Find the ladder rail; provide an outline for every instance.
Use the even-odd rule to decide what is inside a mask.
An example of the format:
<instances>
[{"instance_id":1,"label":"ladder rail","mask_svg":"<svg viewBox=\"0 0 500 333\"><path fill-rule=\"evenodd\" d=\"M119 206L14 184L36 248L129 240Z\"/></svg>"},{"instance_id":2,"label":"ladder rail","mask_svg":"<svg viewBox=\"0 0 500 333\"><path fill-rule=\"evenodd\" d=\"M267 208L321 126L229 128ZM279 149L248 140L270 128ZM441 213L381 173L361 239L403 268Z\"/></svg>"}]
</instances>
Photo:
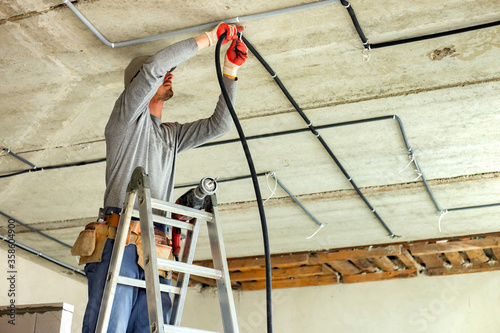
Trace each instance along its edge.
<instances>
[{"instance_id":1,"label":"ladder rail","mask_svg":"<svg viewBox=\"0 0 500 333\"><path fill-rule=\"evenodd\" d=\"M174 296L171 313L170 321L170 325L180 326L181 322L182 314L185 302L188 287L190 278L190 273L185 273L179 272L177 282L177 287L180 288L180 292ZM192 221L193 225L193 230L188 232L186 236L182 257L182 262L188 264L192 264L194 259L195 248L197 241L201 224L201 220L196 219Z\"/></svg>"},{"instance_id":2,"label":"ladder rail","mask_svg":"<svg viewBox=\"0 0 500 333\"><path fill-rule=\"evenodd\" d=\"M136 190L133 190L127 193L124 206L125 214L120 215L120 220L117 231L114 244L109 266L98 318L96 329L96 333L103 333L107 331L115 293L120 270L123 258L128 230L130 225L131 213L137 194Z\"/></svg>"},{"instance_id":3,"label":"ladder rail","mask_svg":"<svg viewBox=\"0 0 500 333\"><path fill-rule=\"evenodd\" d=\"M117 231L97 323L97 333L103 333L107 331L116 289L118 283L135 287L146 289L147 303L147 308L151 333L167 332L180 333L215 333L210 331L181 327L180 324L188 287L190 275L202 276L216 280L218 290L224 333L239 333L225 249L223 243L215 194L210 195L207 212L151 198L149 178L142 167L137 167L128 186L125 200ZM125 249L125 245L132 216L140 218L141 236L144 265L145 280L138 280L119 275ZM181 262L165 259L157 258L153 221L188 230ZM200 228L202 222L206 222L210 246L214 264L214 268L193 265L195 250ZM169 324L164 323L161 296L161 291L174 293L174 297ZM159 283L158 269L175 271L179 272L176 287ZM190 222L184 222L153 214L153 209L179 214L195 218ZM138 204L138 210L133 209L137 198Z\"/></svg>"},{"instance_id":4,"label":"ladder rail","mask_svg":"<svg viewBox=\"0 0 500 333\"><path fill-rule=\"evenodd\" d=\"M152 198L151 201L152 208L160 210L190 217L204 220L209 221L213 219L213 215L209 212L204 211L168 202L157 199Z\"/></svg>"},{"instance_id":5,"label":"ladder rail","mask_svg":"<svg viewBox=\"0 0 500 333\"><path fill-rule=\"evenodd\" d=\"M170 218L165 217L158 215L152 214L153 222L155 222L167 225L173 227L175 227L188 230L193 230L193 224ZM139 211L134 209L132 212L132 216L138 218L140 218L140 213Z\"/></svg>"},{"instance_id":6,"label":"ladder rail","mask_svg":"<svg viewBox=\"0 0 500 333\"><path fill-rule=\"evenodd\" d=\"M239 333L239 328L237 322L236 312L232 290L226 253L223 243L222 230L219 223L218 203L215 194L210 196L212 211L215 220L207 223L208 232L214 267L217 270L221 271L222 277L216 280L219 297L220 307L222 314L227 314L226 316L222 315L222 320L224 331L226 333Z\"/></svg>"},{"instance_id":7,"label":"ladder rail","mask_svg":"<svg viewBox=\"0 0 500 333\"><path fill-rule=\"evenodd\" d=\"M146 291L150 330L150 332L155 333L164 327L162 302L161 301L161 294L159 286L160 285L158 271L158 260L156 254L156 249L154 232L150 191L149 187L144 187L144 181L139 181L139 195L138 199L139 203L140 222L141 230L142 246L144 265L144 269L146 285ZM148 176L144 174L146 178Z\"/></svg>"}]
</instances>

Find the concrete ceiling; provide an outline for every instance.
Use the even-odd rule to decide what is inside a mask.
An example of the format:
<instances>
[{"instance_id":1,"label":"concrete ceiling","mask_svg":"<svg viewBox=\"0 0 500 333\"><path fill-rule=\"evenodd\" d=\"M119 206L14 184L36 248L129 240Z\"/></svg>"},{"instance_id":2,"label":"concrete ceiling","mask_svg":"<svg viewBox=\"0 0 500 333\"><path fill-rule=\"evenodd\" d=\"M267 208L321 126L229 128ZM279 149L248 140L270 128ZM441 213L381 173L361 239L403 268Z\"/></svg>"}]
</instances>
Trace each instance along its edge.
<instances>
[{"instance_id":1,"label":"concrete ceiling","mask_svg":"<svg viewBox=\"0 0 500 333\"><path fill-rule=\"evenodd\" d=\"M500 203L500 27L496 26L433 39L370 50L368 62L363 56L363 47L344 6L336 4L241 23L245 28L244 35L268 62L315 126L393 115L401 118L409 143L441 209ZM133 56L153 53L169 44L204 32L200 31L122 48L108 48L59 0L14 0L0 4L1 73L0 102L2 113L0 144L39 167L100 160L105 157L104 127L113 105L123 88L122 71ZM394 242L313 135L305 132L249 141L258 173L272 171L325 227L312 240L307 238L319 228L279 187L266 206L272 254ZM500 230L500 206L450 212L441 219L441 233L438 227L440 215L412 165L404 169L410 161L396 120L388 120L322 129L320 134L390 229L404 241L492 232ZM0 179L0 211L71 245L84 225L95 219L104 194L104 162L80 166L28 173ZM109 41L117 42L163 33L235 17L315 2L311 1L233 1L123 1L99 0L73 3ZM372 44L441 32L500 20L498 0L470 1L447 0L403 1L391 0L376 4L371 1L355 0L351 1L366 36ZM251 55L240 74L236 109L247 136L308 128L257 59ZM219 93L213 62L215 48L204 50L175 70L176 97L167 103L163 121L186 122L210 115ZM218 196L228 257L263 254L260 225L251 180L221 182ZM204 176L228 179L250 174L239 142L194 149L179 156L176 185L197 183ZM16 240L72 266L77 266L67 248L18 226ZM0 158L0 176L31 168L5 152ZM260 177L260 187L266 199L274 186L273 178ZM198 260L210 257L203 238L197 248ZM1 234L6 235L7 218L1 217ZM220 140L237 138L235 129ZM175 197L186 191L177 188Z\"/></svg>"}]
</instances>

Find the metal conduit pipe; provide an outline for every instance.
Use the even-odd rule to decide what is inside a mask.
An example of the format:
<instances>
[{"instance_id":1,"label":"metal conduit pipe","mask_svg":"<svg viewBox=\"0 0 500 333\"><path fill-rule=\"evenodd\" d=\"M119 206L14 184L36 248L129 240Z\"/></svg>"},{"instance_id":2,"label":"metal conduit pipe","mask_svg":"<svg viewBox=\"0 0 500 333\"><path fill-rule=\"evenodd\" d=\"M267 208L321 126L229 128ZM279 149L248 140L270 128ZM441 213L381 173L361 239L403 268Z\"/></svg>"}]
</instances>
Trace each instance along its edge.
<instances>
[{"instance_id":1,"label":"metal conduit pipe","mask_svg":"<svg viewBox=\"0 0 500 333\"><path fill-rule=\"evenodd\" d=\"M409 154L412 159L417 171L421 176L425 186L432 200L438 211L442 213L446 211L441 208L433 194L422 171L410 146L404 128L402 120L396 115L384 116L330 124L315 126L316 130L327 129L337 127L394 119L397 121L404 143ZM90 161L85 161L71 164L59 165L21 171L5 175L0 175L0 178L5 178L27 173L38 171L49 170L79 166L105 162L105 159ZM247 141L280 136L301 133L310 131L308 128L297 129L251 136L247 137ZM196 148L198 148L228 144L240 142L238 138L207 143ZM447 209L449 211L480 208L486 208L500 204L489 204L487 205L481 205ZM251 176L247 175L224 179L219 179L218 182L230 182L250 178ZM192 187L198 185L197 183L174 186L177 189ZM267 173L258 173L257 176L262 176ZM3 151L9 151L9 148L4 148ZM28 165L32 165L29 161Z\"/></svg>"},{"instance_id":2,"label":"metal conduit pipe","mask_svg":"<svg viewBox=\"0 0 500 333\"><path fill-rule=\"evenodd\" d=\"M347 172L328 145L317 131L315 127L289 93L277 75L258 52L255 49L249 41L243 36L242 38L248 48L257 58L273 78L287 98L291 103L307 125L312 134L314 134L347 179L365 204L371 211L388 233L391 238L399 237L395 234L394 234L380 216L366 198L351 177Z\"/></svg>"},{"instance_id":3,"label":"metal conduit pipe","mask_svg":"<svg viewBox=\"0 0 500 333\"><path fill-rule=\"evenodd\" d=\"M340 0L341 4L346 8L350 16L354 26L366 50L367 49L373 49L387 47L409 43L414 42L431 39L452 35L466 32L488 28L500 25L500 21L497 21L468 27L426 35L403 39L385 42L374 44L370 44L364 34L357 19L356 15L353 8L347 0Z\"/></svg>"},{"instance_id":4,"label":"metal conduit pipe","mask_svg":"<svg viewBox=\"0 0 500 333\"><path fill-rule=\"evenodd\" d=\"M6 218L10 221L11 221L15 222L24 227L42 236L58 243L62 245L71 249L73 247L55 238L36 229L17 220L1 211L0 210L0 215L4 216Z\"/></svg>"},{"instance_id":5,"label":"metal conduit pipe","mask_svg":"<svg viewBox=\"0 0 500 333\"><path fill-rule=\"evenodd\" d=\"M85 276L85 275L84 271L60 261L41 252L31 248L25 245L20 243L0 234L0 239L1 239L10 244L14 244L14 245L27 251L38 256L50 261L58 265Z\"/></svg>"},{"instance_id":6,"label":"metal conduit pipe","mask_svg":"<svg viewBox=\"0 0 500 333\"><path fill-rule=\"evenodd\" d=\"M366 50L369 48L369 44L360 26L355 13L350 3L346 0L340 0L341 4L346 8L349 14L357 32Z\"/></svg>"},{"instance_id":7,"label":"metal conduit pipe","mask_svg":"<svg viewBox=\"0 0 500 333\"><path fill-rule=\"evenodd\" d=\"M109 42L76 7L68 0L61 0L96 36L100 40L106 45L113 48L126 46L143 43L159 40L178 35L212 28L222 21L219 21L187 28L174 31L157 35L120 42ZM307 9L316 8L337 3L341 0L327 0L276 10L255 14L237 17L225 20L223 22L231 24L249 21L284 14L290 13Z\"/></svg>"},{"instance_id":8,"label":"metal conduit pipe","mask_svg":"<svg viewBox=\"0 0 500 333\"><path fill-rule=\"evenodd\" d=\"M2 151L7 153L24 163L30 166L34 169L37 169L37 167L33 164L25 159L12 152L9 148L4 148Z\"/></svg>"}]
</instances>

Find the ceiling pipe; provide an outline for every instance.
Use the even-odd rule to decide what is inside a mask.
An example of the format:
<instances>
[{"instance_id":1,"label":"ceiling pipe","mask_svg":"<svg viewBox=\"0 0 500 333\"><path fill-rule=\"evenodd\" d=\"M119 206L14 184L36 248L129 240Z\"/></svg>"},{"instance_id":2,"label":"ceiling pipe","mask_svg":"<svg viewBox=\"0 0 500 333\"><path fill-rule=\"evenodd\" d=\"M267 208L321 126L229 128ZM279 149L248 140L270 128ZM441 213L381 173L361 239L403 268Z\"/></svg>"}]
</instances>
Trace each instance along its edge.
<instances>
[{"instance_id":1,"label":"ceiling pipe","mask_svg":"<svg viewBox=\"0 0 500 333\"><path fill-rule=\"evenodd\" d=\"M41 252L31 248L25 245L20 243L0 234L0 239L1 239L10 244L12 244L29 252L45 259L51 262L75 272L85 276L85 275L84 271L60 261Z\"/></svg>"},{"instance_id":2,"label":"ceiling pipe","mask_svg":"<svg viewBox=\"0 0 500 333\"><path fill-rule=\"evenodd\" d=\"M61 0L96 36L102 42L107 46L114 48L144 43L167 38L174 36L212 28L221 22L219 21L182 29L157 35L120 42L111 42L106 39L78 9L68 0ZM248 21L280 15L308 9L330 5L338 2L341 0L326 0L307 4L296 6L260 13L232 18L222 21L229 24L239 23Z\"/></svg>"},{"instance_id":3,"label":"ceiling pipe","mask_svg":"<svg viewBox=\"0 0 500 333\"><path fill-rule=\"evenodd\" d=\"M369 209L388 233L388 236L392 238L399 237L391 230L368 200L360 190L352 178L345 169L333 152L329 146L317 131L315 127L287 90L277 75L263 58L246 38L243 35L242 39L252 53L261 63L276 82L284 94L307 125L311 133L316 137L346 178L362 200Z\"/></svg>"},{"instance_id":4,"label":"ceiling pipe","mask_svg":"<svg viewBox=\"0 0 500 333\"><path fill-rule=\"evenodd\" d=\"M374 49L387 47L405 44L419 41L432 39L467 32L488 28L500 25L500 21L496 21L488 23L457 29L425 35L403 39L384 42L374 44L370 44L365 36L354 11L350 3L346 0L340 0L341 4L346 8L350 16L354 26L362 42L365 49Z\"/></svg>"},{"instance_id":5,"label":"ceiling pipe","mask_svg":"<svg viewBox=\"0 0 500 333\"><path fill-rule=\"evenodd\" d=\"M0 210L0 215L1 215L8 219L9 223L10 221L15 222L24 227L42 236L60 244L71 249L73 247L55 238L36 229L28 225L17 220L1 211Z\"/></svg>"},{"instance_id":6,"label":"ceiling pipe","mask_svg":"<svg viewBox=\"0 0 500 333\"><path fill-rule=\"evenodd\" d=\"M12 152L9 148L4 148L2 151L7 153L24 163L32 167L32 169L37 169L37 167L33 164L25 159Z\"/></svg>"}]
</instances>

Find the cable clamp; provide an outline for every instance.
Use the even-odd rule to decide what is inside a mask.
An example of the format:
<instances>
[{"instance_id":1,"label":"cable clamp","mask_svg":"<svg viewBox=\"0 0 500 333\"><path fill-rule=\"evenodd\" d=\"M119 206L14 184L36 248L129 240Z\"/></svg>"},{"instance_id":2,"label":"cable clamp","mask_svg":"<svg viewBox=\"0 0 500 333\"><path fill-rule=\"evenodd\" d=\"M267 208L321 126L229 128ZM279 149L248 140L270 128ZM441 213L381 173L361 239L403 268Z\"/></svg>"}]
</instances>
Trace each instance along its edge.
<instances>
[{"instance_id":1,"label":"cable clamp","mask_svg":"<svg viewBox=\"0 0 500 333\"><path fill-rule=\"evenodd\" d=\"M409 167L412 162L414 162L415 158L413 154L411 154L408 156L412 158L411 159L409 163L399 172L400 174Z\"/></svg>"},{"instance_id":2,"label":"cable clamp","mask_svg":"<svg viewBox=\"0 0 500 333\"><path fill-rule=\"evenodd\" d=\"M321 224L319 227L311 236L305 238L307 239L308 239L308 240L313 238L323 227L324 229L324 224Z\"/></svg>"},{"instance_id":3,"label":"cable clamp","mask_svg":"<svg viewBox=\"0 0 500 333\"><path fill-rule=\"evenodd\" d=\"M266 181L268 188L271 192L271 193L267 199L263 202L263 206L276 192L276 191L278 183L277 178L275 172L271 171L266 174ZM271 187L269 183L269 176L273 177L275 180L274 189L271 189Z\"/></svg>"},{"instance_id":4,"label":"cable clamp","mask_svg":"<svg viewBox=\"0 0 500 333\"><path fill-rule=\"evenodd\" d=\"M365 47L362 52L363 53L363 57L364 61L369 62L370 58L370 50L369 46L368 48ZM367 45L364 43L363 43L363 44Z\"/></svg>"},{"instance_id":5,"label":"cable clamp","mask_svg":"<svg viewBox=\"0 0 500 333\"><path fill-rule=\"evenodd\" d=\"M439 220L438 222L438 226L439 232L443 232L441 230L441 221L444 216L447 215L448 211L449 210L444 210L446 211L442 211L441 210Z\"/></svg>"}]
</instances>

